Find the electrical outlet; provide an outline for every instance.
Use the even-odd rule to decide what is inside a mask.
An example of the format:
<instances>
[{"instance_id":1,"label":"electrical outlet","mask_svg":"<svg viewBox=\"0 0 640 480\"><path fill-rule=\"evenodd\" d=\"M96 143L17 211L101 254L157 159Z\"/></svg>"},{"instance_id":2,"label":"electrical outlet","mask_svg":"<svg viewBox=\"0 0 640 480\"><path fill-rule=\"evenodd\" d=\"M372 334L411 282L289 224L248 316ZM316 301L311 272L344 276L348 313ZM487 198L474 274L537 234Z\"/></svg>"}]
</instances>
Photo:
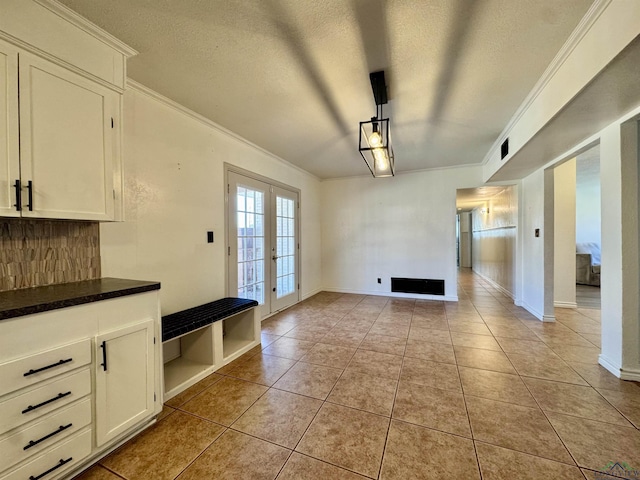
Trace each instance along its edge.
<instances>
[{"instance_id":1,"label":"electrical outlet","mask_svg":"<svg viewBox=\"0 0 640 480\"><path fill-rule=\"evenodd\" d=\"M214 243L214 232L212 231L208 231L207 234L207 243Z\"/></svg>"}]
</instances>

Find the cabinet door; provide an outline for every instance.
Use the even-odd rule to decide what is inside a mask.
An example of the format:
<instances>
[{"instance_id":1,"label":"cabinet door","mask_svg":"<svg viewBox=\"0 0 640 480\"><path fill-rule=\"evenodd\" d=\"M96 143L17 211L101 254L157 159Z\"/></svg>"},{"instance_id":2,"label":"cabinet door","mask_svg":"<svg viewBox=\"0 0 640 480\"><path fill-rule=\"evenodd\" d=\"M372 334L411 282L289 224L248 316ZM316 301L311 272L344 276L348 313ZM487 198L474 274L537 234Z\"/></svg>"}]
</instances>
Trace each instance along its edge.
<instances>
[{"instance_id":1,"label":"cabinet door","mask_svg":"<svg viewBox=\"0 0 640 480\"><path fill-rule=\"evenodd\" d=\"M19 167L18 132L18 50L7 43L0 41L0 216L17 216L21 215L16 206L16 195L15 182L20 178Z\"/></svg>"},{"instance_id":2,"label":"cabinet door","mask_svg":"<svg viewBox=\"0 0 640 480\"><path fill-rule=\"evenodd\" d=\"M100 446L119 435L154 413L154 321L150 320L138 324L101 335L96 337L96 409L96 445Z\"/></svg>"},{"instance_id":3,"label":"cabinet door","mask_svg":"<svg viewBox=\"0 0 640 480\"><path fill-rule=\"evenodd\" d=\"M33 55L21 53L19 58L20 90L20 156L23 190L23 217L31 217L88 220L114 220L114 192L113 177L115 124L119 121L120 101L117 93L92 81ZM30 192L32 201L29 205Z\"/></svg>"}]
</instances>

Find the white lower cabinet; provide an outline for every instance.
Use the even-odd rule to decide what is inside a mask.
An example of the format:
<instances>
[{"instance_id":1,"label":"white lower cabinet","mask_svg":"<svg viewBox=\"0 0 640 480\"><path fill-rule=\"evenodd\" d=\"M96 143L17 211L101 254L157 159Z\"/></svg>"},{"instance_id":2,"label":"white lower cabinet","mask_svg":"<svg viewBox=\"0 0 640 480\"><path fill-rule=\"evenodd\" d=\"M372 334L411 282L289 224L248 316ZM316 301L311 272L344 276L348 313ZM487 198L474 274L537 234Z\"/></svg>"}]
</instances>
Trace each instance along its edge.
<instances>
[{"instance_id":1,"label":"white lower cabinet","mask_svg":"<svg viewBox=\"0 0 640 480\"><path fill-rule=\"evenodd\" d=\"M88 397L83 400L49 415L27 428L22 429L6 438L0 442L0 458L5 459L8 465L14 465L27 458L34 456L63 439L72 435L91 424L92 416L91 401Z\"/></svg>"},{"instance_id":2,"label":"white lower cabinet","mask_svg":"<svg viewBox=\"0 0 640 480\"><path fill-rule=\"evenodd\" d=\"M111 449L148 426L162 409L160 370L162 359L159 339L160 325L158 290L146 292L0 321L0 480L59 480L71 478Z\"/></svg>"},{"instance_id":3,"label":"white lower cabinet","mask_svg":"<svg viewBox=\"0 0 640 480\"><path fill-rule=\"evenodd\" d=\"M64 473L87 457L91 452L91 430L89 429L71 438L61 442L52 449L28 462L24 465L11 472L6 476L2 477L2 480L49 480L62 477Z\"/></svg>"},{"instance_id":4,"label":"white lower cabinet","mask_svg":"<svg viewBox=\"0 0 640 480\"><path fill-rule=\"evenodd\" d=\"M91 394L91 378L89 370L85 368L68 376L57 378L15 396L4 401L0 402L0 432L4 432L40 418L44 415Z\"/></svg>"},{"instance_id":5,"label":"white lower cabinet","mask_svg":"<svg viewBox=\"0 0 640 480\"><path fill-rule=\"evenodd\" d=\"M96 337L95 351L96 365L96 386L95 393L96 415L96 445L100 446L113 439L153 413L154 405L154 322L150 320L111 332Z\"/></svg>"}]
</instances>

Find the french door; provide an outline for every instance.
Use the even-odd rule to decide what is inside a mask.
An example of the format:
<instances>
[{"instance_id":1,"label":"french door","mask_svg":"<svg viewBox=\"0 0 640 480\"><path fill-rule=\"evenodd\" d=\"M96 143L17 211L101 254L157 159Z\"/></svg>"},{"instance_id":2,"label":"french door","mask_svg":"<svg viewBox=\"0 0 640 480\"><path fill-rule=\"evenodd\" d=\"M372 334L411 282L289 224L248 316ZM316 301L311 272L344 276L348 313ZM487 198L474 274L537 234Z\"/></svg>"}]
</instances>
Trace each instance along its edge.
<instances>
[{"instance_id":1,"label":"french door","mask_svg":"<svg viewBox=\"0 0 640 480\"><path fill-rule=\"evenodd\" d=\"M262 318L291 305L299 300L299 286L298 193L229 171L228 176L228 246L229 264L228 287L229 295L257 300L260 305Z\"/></svg>"}]
</instances>

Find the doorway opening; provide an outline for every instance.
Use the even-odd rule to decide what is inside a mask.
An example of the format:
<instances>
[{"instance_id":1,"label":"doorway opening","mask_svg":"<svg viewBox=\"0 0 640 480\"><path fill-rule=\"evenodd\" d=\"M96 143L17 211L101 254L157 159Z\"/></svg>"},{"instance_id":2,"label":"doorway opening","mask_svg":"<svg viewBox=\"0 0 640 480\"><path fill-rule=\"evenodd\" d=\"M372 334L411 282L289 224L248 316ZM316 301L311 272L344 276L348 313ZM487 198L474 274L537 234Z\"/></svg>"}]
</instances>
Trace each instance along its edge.
<instances>
[{"instance_id":1,"label":"doorway opening","mask_svg":"<svg viewBox=\"0 0 640 480\"><path fill-rule=\"evenodd\" d=\"M600 172L600 151L599 145L584 152L576 157L576 303L578 308L593 308L600 309L601 303L600 287L601 277L600 273L601 267L601 195Z\"/></svg>"},{"instance_id":2,"label":"doorway opening","mask_svg":"<svg viewBox=\"0 0 640 480\"><path fill-rule=\"evenodd\" d=\"M601 229L600 158L600 146L596 144L571 158L553 166L550 172L553 177L553 308L600 308Z\"/></svg>"},{"instance_id":3,"label":"doorway opening","mask_svg":"<svg viewBox=\"0 0 640 480\"><path fill-rule=\"evenodd\" d=\"M518 185L493 185L474 188L458 189L456 193L457 256L459 268L469 268L504 294L516 300L517 296L516 273L516 257L518 210Z\"/></svg>"}]
</instances>

